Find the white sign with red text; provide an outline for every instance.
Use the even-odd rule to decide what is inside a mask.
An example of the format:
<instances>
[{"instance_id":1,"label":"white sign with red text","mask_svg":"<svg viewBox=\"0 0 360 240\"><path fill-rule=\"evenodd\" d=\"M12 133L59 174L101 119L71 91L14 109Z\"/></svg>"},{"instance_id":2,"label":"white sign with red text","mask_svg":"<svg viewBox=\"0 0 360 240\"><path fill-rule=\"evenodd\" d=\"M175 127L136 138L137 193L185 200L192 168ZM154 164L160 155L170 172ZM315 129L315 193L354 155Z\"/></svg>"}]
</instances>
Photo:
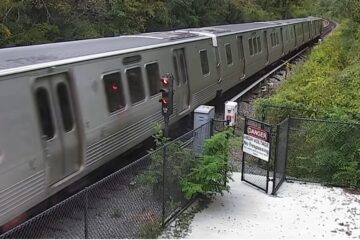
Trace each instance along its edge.
<instances>
[{"instance_id":1,"label":"white sign with red text","mask_svg":"<svg viewBox=\"0 0 360 240\"><path fill-rule=\"evenodd\" d=\"M270 151L270 144L271 143L267 142L268 138L268 134L266 131L249 126L247 128L247 134L244 134L243 149L244 152L261 159L265 161L269 161Z\"/></svg>"}]
</instances>

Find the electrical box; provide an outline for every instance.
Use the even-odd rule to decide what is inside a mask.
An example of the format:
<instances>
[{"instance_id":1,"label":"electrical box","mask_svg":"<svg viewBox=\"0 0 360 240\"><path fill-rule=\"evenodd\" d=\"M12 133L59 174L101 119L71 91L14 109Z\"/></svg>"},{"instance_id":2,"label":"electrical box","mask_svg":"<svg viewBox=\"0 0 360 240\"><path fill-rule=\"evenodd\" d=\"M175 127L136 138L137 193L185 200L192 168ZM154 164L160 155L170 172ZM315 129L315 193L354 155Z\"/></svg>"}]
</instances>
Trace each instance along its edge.
<instances>
[{"instance_id":1,"label":"electrical box","mask_svg":"<svg viewBox=\"0 0 360 240\"><path fill-rule=\"evenodd\" d=\"M237 121L238 103L236 102L231 102L229 101L225 103L225 107L224 120L228 122L229 124L229 126L235 126L235 125Z\"/></svg>"},{"instance_id":2,"label":"electrical box","mask_svg":"<svg viewBox=\"0 0 360 240\"><path fill-rule=\"evenodd\" d=\"M202 105L197 108L194 111L194 146L193 144L194 151L196 155L201 155L202 153L203 147L205 140L211 137L211 129L212 125L210 121L215 118L215 106L210 106Z\"/></svg>"}]
</instances>

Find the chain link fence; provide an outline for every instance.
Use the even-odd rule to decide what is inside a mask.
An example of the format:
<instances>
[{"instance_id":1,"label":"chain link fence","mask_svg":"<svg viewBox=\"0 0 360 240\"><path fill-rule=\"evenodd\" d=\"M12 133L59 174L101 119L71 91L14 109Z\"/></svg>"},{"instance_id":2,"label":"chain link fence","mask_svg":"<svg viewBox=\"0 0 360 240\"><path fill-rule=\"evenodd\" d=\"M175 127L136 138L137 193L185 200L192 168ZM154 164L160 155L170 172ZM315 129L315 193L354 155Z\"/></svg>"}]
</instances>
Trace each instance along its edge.
<instances>
[{"instance_id":1,"label":"chain link fence","mask_svg":"<svg viewBox=\"0 0 360 240\"><path fill-rule=\"evenodd\" d=\"M320 116L326 116L326 114L313 109L307 109L265 105L257 113L257 118L276 127L277 131L275 135L277 139L272 155L274 157L269 166L275 172L270 172L270 176L273 176L273 193L274 195L285 179L319 183L327 185L355 188L360 188L360 124L357 122L346 122L334 121L327 119L319 120ZM265 171L260 169L263 164L254 160L244 159L249 168L244 171L258 176L264 176ZM264 183L263 179L259 179L257 184Z\"/></svg>"},{"instance_id":2,"label":"chain link fence","mask_svg":"<svg viewBox=\"0 0 360 240\"><path fill-rule=\"evenodd\" d=\"M163 226L168 222L191 201L185 197L182 191L180 179L192 169L201 154L203 142L212 135L213 122L209 122L196 129L191 131L171 142L96 183L64 201L0 236L0 238L14 238L18 239L41 238L154 238L161 232Z\"/></svg>"},{"instance_id":3,"label":"chain link fence","mask_svg":"<svg viewBox=\"0 0 360 240\"><path fill-rule=\"evenodd\" d=\"M268 191L269 185L270 175L273 175L271 170L273 165L273 160L275 152L271 146L276 142L276 138L274 138L274 130L271 125L252 119L246 118L245 121L245 126L250 126L257 129L261 129L269 135L266 141L270 143L270 147L269 159L266 161L252 155L243 152L242 158L242 170L241 168L242 176L242 180L266 192Z\"/></svg>"},{"instance_id":4,"label":"chain link fence","mask_svg":"<svg viewBox=\"0 0 360 240\"><path fill-rule=\"evenodd\" d=\"M346 187L359 188L360 184L360 123L340 122L325 120L298 118L291 118L289 123L288 142L288 163L287 174L289 179L293 178L295 179Z\"/></svg>"},{"instance_id":5,"label":"chain link fence","mask_svg":"<svg viewBox=\"0 0 360 240\"><path fill-rule=\"evenodd\" d=\"M275 151L275 156L273 160L274 162L273 186L272 193L274 195L280 187L283 182L285 181L286 175L287 162L288 154L288 138L289 122L289 118L287 118L277 125L277 127L276 132L277 130L276 139Z\"/></svg>"}]
</instances>

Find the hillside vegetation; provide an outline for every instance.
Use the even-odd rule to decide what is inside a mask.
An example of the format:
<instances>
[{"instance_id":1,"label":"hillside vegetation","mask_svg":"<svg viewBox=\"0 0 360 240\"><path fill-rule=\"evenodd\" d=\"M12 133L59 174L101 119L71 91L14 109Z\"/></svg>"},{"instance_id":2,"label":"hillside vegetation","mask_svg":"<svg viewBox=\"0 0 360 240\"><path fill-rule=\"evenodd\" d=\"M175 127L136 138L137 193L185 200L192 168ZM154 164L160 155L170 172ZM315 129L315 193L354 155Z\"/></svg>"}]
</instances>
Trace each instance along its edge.
<instances>
[{"instance_id":1,"label":"hillside vegetation","mask_svg":"<svg viewBox=\"0 0 360 240\"><path fill-rule=\"evenodd\" d=\"M267 105L281 106L290 108L311 109L315 110L320 117L328 117L339 120L360 120L360 29L357 24L346 20L331 37L320 46L316 47L312 52L308 60L289 81L286 82L276 95L270 98L258 101L258 108Z\"/></svg>"},{"instance_id":2,"label":"hillside vegetation","mask_svg":"<svg viewBox=\"0 0 360 240\"><path fill-rule=\"evenodd\" d=\"M296 74L287 81L274 96L256 102L258 114L265 109L273 109L266 112L267 119L275 123L287 116L293 116L293 109L304 109L296 111L296 116L307 117L314 117L336 121L360 122L360 2L356 0L328 0L320 2L317 9L325 15L339 20L341 24L337 31L322 44L315 48L304 65L296 70ZM289 158L288 172L290 176L354 188L360 188L360 125L296 120L290 129L288 160ZM278 106L273 108L268 106Z\"/></svg>"}]
</instances>

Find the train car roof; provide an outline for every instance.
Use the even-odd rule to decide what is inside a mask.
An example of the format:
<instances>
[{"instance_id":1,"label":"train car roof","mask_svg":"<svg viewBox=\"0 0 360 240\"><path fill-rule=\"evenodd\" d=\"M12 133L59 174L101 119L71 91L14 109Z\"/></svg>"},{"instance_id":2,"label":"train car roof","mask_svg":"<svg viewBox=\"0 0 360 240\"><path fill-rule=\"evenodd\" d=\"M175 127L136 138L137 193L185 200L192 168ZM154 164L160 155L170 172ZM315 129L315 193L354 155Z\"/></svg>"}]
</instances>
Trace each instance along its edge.
<instances>
[{"instance_id":1,"label":"train car roof","mask_svg":"<svg viewBox=\"0 0 360 240\"><path fill-rule=\"evenodd\" d=\"M17 47L0 49L0 71L2 70L16 68L38 64L58 61L68 59L74 59L86 56L94 56L109 53L118 53L122 51L130 50L134 51L137 49L150 48L155 46L176 44L180 41L183 42L204 39L204 36L200 36L196 34L171 31L169 32L161 32L147 33L135 35L127 35L123 36L73 41L57 43L51 43L38 45Z\"/></svg>"},{"instance_id":2,"label":"train car roof","mask_svg":"<svg viewBox=\"0 0 360 240\"><path fill-rule=\"evenodd\" d=\"M257 22L237 24L232 24L215 26L211 27L193 28L185 29L181 31L192 33L200 33L198 34L204 33L213 34L217 36L232 35L230 34L245 32L253 31L263 29L278 27L286 25L299 23L303 22L317 20L321 18L309 17L307 18L289 19L285 20L281 20L262 22Z\"/></svg>"},{"instance_id":3,"label":"train car roof","mask_svg":"<svg viewBox=\"0 0 360 240\"><path fill-rule=\"evenodd\" d=\"M309 18L249 23L225 25L219 26L199 28L187 29L174 31L146 33L135 35L128 35L116 37L82 40L75 41L18 47L0 49L0 76L12 74L44 68L62 65L94 59L113 56L126 53L173 45L205 39L212 37L213 41L216 41L216 36L225 35L241 32L256 30L317 19L319 18Z\"/></svg>"}]
</instances>

